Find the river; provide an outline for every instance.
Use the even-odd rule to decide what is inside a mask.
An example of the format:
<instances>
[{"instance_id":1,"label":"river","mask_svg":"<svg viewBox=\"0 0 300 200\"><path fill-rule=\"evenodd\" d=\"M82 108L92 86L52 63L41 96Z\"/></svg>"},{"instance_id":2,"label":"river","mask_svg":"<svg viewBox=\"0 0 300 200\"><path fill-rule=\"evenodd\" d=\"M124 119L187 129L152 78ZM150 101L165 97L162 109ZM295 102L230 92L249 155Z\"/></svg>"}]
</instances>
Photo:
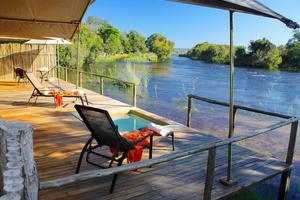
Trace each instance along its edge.
<instances>
[{"instance_id":1,"label":"river","mask_svg":"<svg viewBox=\"0 0 300 200\"><path fill-rule=\"evenodd\" d=\"M107 64L97 64L91 71L112 76L139 84L137 106L141 108L171 119L186 124L187 94L193 94L221 101L228 102L229 86L229 67L225 65L210 64L182 57L172 56L170 63L157 64L131 63L119 62ZM300 116L300 73L290 72L273 71L237 67L235 68L234 89L234 103L246 106L289 115ZM192 126L213 135L225 138L227 135L228 109L199 102L195 102L193 109L193 115ZM254 149L279 157L283 158L288 144L289 129L285 128L270 134L253 139L242 144ZM236 134L243 134L254 129L261 128L277 120L269 117L243 112L238 112ZM232 198L233 199L245 199L245 194L251 199L275 199L277 194L280 177L277 177L272 180L264 183L251 190ZM127 87L114 84L110 82L105 82L105 95L130 103L131 101L131 90ZM295 164L296 168L293 172L293 176L290 194L290 199L300 199L300 191L298 191L300 164L300 148L296 147ZM84 86L97 91L99 87L94 84L94 80L90 79L86 79Z\"/></svg>"}]
</instances>

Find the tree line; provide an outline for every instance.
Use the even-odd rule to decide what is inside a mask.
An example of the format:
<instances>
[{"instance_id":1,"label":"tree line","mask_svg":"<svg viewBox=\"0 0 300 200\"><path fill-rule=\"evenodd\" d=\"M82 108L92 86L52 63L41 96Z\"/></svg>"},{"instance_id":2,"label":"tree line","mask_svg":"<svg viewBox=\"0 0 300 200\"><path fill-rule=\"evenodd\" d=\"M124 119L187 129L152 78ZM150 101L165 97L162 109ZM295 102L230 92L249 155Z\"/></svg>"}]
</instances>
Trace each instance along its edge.
<instances>
[{"instance_id":1,"label":"tree line","mask_svg":"<svg viewBox=\"0 0 300 200\"><path fill-rule=\"evenodd\" d=\"M77 52L78 40L80 42L80 66L90 66L106 58L122 59L130 57L130 56L138 61L142 61L163 62L168 60L174 49L174 43L163 35L157 33L153 34L146 39L144 36L136 31L131 31L127 33L121 31L106 21L94 16L89 16L85 24L81 24L79 40L77 34L72 41L72 45L68 46L60 46L59 50L60 54L60 63L64 66L76 66L77 60Z\"/></svg>"},{"instance_id":2,"label":"tree line","mask_svg":"<svg viewBox=\"0 0 300 200\"><path fill-rule=\"evenodd\" d=\"M296 31L293 36L293 38L288 41L286 45L277 46L265 38L253 41L250 41L249 47L242 46L238 46L234 48L235 54L235 65L240 66L258 68L262 68L274 70L289 70L300 71L300 31ZM228 45L221 45L204 42L205 43L198 44L187 52L188 53L181 55L197 60L201 60L209 63L224 64L229 64L229 57L230 51Z\"/></svg>"}]
</instances>

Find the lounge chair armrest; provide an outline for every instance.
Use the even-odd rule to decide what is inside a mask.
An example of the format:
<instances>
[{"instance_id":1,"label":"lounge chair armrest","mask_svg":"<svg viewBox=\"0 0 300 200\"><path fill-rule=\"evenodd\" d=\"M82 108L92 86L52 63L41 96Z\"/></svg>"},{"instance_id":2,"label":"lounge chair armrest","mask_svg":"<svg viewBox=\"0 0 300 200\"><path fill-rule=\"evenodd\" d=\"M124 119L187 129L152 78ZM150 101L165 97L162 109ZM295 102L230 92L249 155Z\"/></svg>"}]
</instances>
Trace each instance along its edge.
<instances>
[{"instance_id":1,"label":"lounge chair armrest","mask_svg":"<svg viewBox=\"0 0 300 200\"><path fill-rule=\"evenodd\" d=\"M135 145L144 140L148 138L149 137L153 136L152 132L151 134L150 132L149 134L142 137L134 142Z\"/></svg>"},{"instance_id":2,"label":"lounge chair armrest","mask_svg":"<svg viewBox=\"0 0 300 200\"><path fill-rule=\"evenodd\" d=\"M38 91L44 95L49 95L49 93L53 93L53 95L56 91L53 89L39 89Z\"/></svg>"},{"instance_id":3,"label":"lounge chair armrest","mask_svg":"<svg viewBox=\"0 0 300 200\"><path fill-rule=\"evenodd\" d=\"M39 88L39 91L44 92L50 91L51 92L55 92L55 90L53 89L48 88L50 89L40 90Z\"/></svg>"}]
</instances>

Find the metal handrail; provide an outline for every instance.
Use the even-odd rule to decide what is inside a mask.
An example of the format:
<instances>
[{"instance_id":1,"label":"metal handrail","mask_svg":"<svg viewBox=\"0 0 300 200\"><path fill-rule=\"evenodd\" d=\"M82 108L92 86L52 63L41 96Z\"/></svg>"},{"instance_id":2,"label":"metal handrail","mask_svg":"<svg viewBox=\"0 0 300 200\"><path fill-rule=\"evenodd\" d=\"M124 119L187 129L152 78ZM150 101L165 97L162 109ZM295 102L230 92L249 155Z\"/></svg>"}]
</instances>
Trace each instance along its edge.
<instances>
[{"instance_id":1,"label":"metal handrail","mask_svg":"<svg viewBox=\"0 0 300 200\"><path fill-rule=\"evenodd\" d=\"M194 95L188 95L188 103L187 122L187 126L190 127L191 125L191 115L192 99L194 99L208 103L222 106L227 107L229 107L229 103L215 100L209 99L207 98ZM245 106L237 105L235 105L233 106L234 110L234 119L235 117L236 112L238 109L242 110L257 113L272 116L287 119L291 118L292 116L282 114L268 111L266 111L254 108L250 108Z\"/></svg>"},{"instance_id":2,"label":"metal handrail","mask_svg":"<svg viewBox=\"0 0 300 200\"><path fill-rule=\"evenodd\" d=\"M76 81L76 83L79 82L79 87L82 87L83 80L82 82L83 77L82 76L83 74L91 76L98 77L99 78L100 92L101 95L104 95L104 79L107 79L119 82L124 84L129 85L132 87L132 104L135 108L136 107L137 101L137 84L135 83L123 80L117 78L104 75L97 74L95 73L87 72L75 69L75 68L64 67L60 66L60 67L56 67L57 69L57 78L59 75L58 70L61 69L59 68L64 69L65 79L65 81L68 81L68 77L67 74L68 70L73 71L79 74L79 81Z\"/></svg>"}]
</instances>

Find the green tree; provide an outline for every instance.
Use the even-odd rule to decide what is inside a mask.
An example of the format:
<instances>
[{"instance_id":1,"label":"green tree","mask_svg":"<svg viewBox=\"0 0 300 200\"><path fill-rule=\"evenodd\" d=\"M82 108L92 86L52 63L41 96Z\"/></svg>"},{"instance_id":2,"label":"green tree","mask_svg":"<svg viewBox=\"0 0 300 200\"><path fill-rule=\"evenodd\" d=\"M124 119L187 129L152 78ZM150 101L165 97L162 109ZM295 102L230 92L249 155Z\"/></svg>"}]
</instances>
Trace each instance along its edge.
<instances>
[{"instance_id":1,"label":"green tree","mask_svg":"<svg viewBox=\"0 0 300 200\"><path fill-rule=\"evenodd\" d=\"M109 25L107 21L100 18L96 16L89 16L87 19L86 23L91 30L96 31L101 28L106 26Z\"/></svg>"},{"instance_id":2,"label":"green tree","mask_svg":"<svg viewBox=\"0 0 300 200\"><path fill-rule=\"evenodd\" d=\"M300 42L300 30L296 30L293 35L293 38L288 41L288 45L290 43Z\"/></svg>"},{"instance_id":3,"label":"green tree","mask_svg":"<svg viewBox=\"0 0 300 200\"><path fill-rule=\"evenodd\" d=\"M248 55L246 47L242 46L239 46L235 48L235 65L240 66L247 66L248 64Z\"/></svg>"},{"instance_id":4,"label":"green tree","mask_svg":"<svg viewBox=\"0 0 300 200\"><path fill-rule=\"evenodd\" d=\"M282 57L281 57L279 49L267 39L264 38L259 40L253 41L250 42L249 51L249 66L254 67L264 68L273 69L278 69L279 66L282 62Z\"/></svg>"},{"instance_id":5,"label":"green tree","mask_svg":"<svg viewBox=\"0 0 300 200\"><path fill-rule=\"evenodd\" d=\"M94 31L93 31L89 28L87 24L83 24L81 27L80 32L80 65L83 66L83 65L95 63L95 61L97 54L98 54L104 50L104 44L101 37ZM77 57L78 39L78 35L77 35L73 38L72 43L72 45L68 46L60 45L59 52L60 50L60 62L62 66L66 66L75 67L77 64Z\"/></svg>"},{"instance_id":6,"label":"green tree","mask_svg":"<svg viewBox=\"0 0 300 200\"><path fill-rule=\"evenodd\" d=\"M126 33L122 33L121 36L121 43L123 48L123 52L129 54L127 53L131 53L131 45Z\"/></svg>"},{"instance_id":7,"label":"green tree","mask_svg":"<svg viewBox=\"0 0 300 200\"><path fill-rule=\"evenodd\" d=\"M111 25L107 25L99 29L98 32L99 36L102 38L105 45L105 47L104 49L107 54L111 54L122 53L123 49L121 37L121 32L116 28Z\"/></svg>"},{"instance_id":8,"label":"green tree","mask_svg":"<svg viewBox=\"0 0 300 200\"><path fill-rule=\"evenodd\" d=\"M127 35L128 40L130 47L130 53L146 53L148 49L147 50L146 44L146 40L144 36L135 31L130 31Z\"/></svg>"},{"instance_id":9,"label":"green tree","mask_svg":"<svg viewBox=\"0 0 300 200\"><path fill-rule=\"evenodd\" d=\"M283 60L281 67L283 69L288 69L299 70L300 66L300 31L298 31L294 33L293 38L289 40L287 44L283 47L281 52Z\"/></svg>"},{"instance_id":10,"label":"green tree","mask_svg":"<svg viewBox=\"0 0 300 200\"><path fill-rule=\"evenodd\" d=\"M229 63L229 48L227 45L223 45L211 44L207 42L205 42L195 46L195 47L188 51L187 56L193 59L200 60L210 63L225 64Z\"/></svg>"},{"instance_id":11,"label":"green tree","mask_svg":"<svg viewBox=\"0 0 300 200\"><path fill-rule=\"evenodd\" d=\"M161 34L152 34L151 37L150 35L146 41L146 45L150 52L151 52L155 53L158 57L159 61L165 61L169 60L170 56L170 55L174 50L174 44L173 42L168 40L166 37Z\"/></svg>"}]
</instances>

